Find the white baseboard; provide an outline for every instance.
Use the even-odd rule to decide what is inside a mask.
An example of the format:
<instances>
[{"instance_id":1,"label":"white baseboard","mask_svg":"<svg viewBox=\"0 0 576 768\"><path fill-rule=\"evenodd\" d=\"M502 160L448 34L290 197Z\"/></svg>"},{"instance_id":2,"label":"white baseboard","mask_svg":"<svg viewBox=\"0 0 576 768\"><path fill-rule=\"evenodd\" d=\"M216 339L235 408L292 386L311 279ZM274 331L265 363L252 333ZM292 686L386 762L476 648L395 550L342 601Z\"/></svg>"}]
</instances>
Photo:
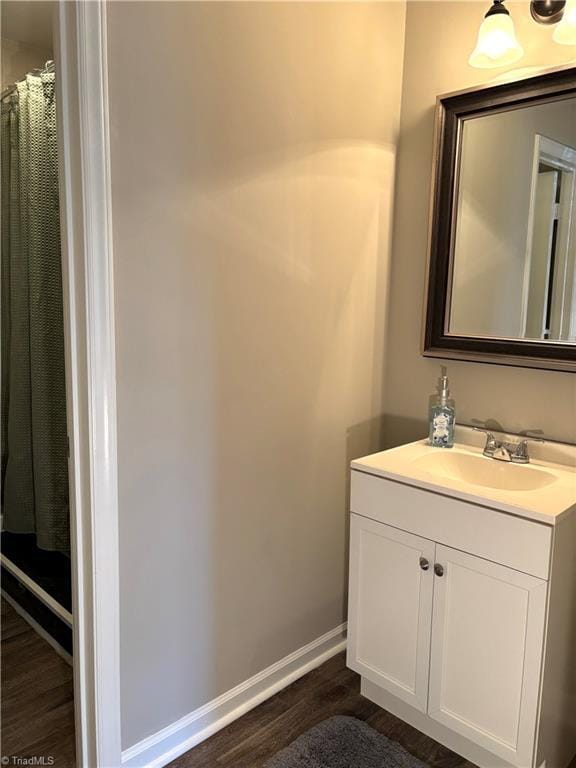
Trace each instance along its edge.
<instances>
[{"instance_id":1,"label":"white baseboard","mask_svg":"<svg viewBox=\"0 0 576 768\"><path fill-rule=\"evenodd\" d=\"M346 624L342 624L208 703L168 726L137 743L122 752L122 768L161 768L298 679L344 649L346 645Z\"/></svg>"},{"instance_id":2,"label":"white baseboard","mask_svg":"<svg viewBox=\"0 0 576 768\"><path fill-rule=\"evenodd\" d=\"M71 612L67 611L60 603L48 593L29 576L17 566L8 558L4 554L0 554L0 564L19 581L49 609L71 628L73 627L73 618Z\"/></svg>"},{"instance_id":3,"label":"white baseboard","mask_svg":"<svg viewBox=\"0 0 576 768\"><path fill-rule=\"evenodd\" d=\"M6 600L21 617L31 626L34 631L52 647L59 656L71 666L73 665L73 659L70 653L63 648L41 625L4 590L0 590L2 598Z\"/></svg>"}]
</instances>

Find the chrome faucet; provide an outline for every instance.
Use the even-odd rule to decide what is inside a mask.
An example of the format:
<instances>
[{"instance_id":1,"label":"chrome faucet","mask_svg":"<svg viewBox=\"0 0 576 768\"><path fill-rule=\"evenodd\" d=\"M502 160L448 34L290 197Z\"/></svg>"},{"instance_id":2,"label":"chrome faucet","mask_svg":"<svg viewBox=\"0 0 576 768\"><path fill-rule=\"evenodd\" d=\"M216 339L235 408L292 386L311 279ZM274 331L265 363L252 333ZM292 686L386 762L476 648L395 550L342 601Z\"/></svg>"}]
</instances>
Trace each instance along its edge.
<instances>
[{"instance_id":1,"label":"chrome faucet","mask_svg":"<svg viewBox=\"0 0 576 768\"><path fill-rule=\"evenodd\" d=\"M534 438L523 438L519 441L515 443L513 442L501 441L495 438L494 434L488 430L473 426L473 430L481 432L486 435L486 442L483 452L484 456L500 461L522 464L528 464L530 460L528 449L528 443L533 442L544 443L544 439Z\"/></svg>"}]
</instances>

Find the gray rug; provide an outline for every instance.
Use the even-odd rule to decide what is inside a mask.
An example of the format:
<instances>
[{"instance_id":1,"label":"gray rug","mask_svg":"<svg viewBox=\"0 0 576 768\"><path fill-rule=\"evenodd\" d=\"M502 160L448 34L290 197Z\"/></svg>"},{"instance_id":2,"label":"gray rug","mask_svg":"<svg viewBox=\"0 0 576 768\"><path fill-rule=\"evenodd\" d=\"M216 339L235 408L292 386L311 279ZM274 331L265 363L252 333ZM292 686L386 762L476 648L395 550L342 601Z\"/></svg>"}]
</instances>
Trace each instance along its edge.
<instances>
[{"instance_id":1,"label":"gray rug","mask_svg":"<svg viewBox=\"0 0 576 768\"><path fill-rule=\"evenodd\" d=\"M286 748L281 751L265 764L264 768L426 768L425 764L410 754L401 746L376 731L365 723L355 718L343 716L336 716L322 722L302 735Z\"/></svg>"}]
</instances>

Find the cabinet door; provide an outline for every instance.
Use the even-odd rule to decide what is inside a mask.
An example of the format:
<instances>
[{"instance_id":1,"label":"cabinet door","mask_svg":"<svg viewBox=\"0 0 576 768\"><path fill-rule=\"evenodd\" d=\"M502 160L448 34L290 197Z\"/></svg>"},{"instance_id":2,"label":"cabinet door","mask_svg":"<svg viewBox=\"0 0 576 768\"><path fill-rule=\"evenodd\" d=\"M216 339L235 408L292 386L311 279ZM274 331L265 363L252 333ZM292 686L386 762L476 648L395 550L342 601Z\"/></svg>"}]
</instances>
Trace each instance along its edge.
<instances>
[{"instance_id":1,"label":"cabinet door","mask_svg":"<svg viewBox=\"0 0 576 768\"><path fill-rule=\"evenodd\" d=\"M435 577L429 700L429 716L513 764L526 768L532 765L536 726L544 632L547 582L525 574L437 544L435 562L444 569L443 575Z\"/></svg>"},{"instance_id":2,"label":"cabinet door","mask_svg":"<svg viewBox=\"0 0 576 768\"><path fill-rule=\"evenodd\" d=\"M352 514L350 542L350 579L347 665L363 676L422 711L426 710L427 700L435 543L386 525ZM429 564L428 569L423 571L421 561L423 557Z\"/></svg>"}]
</instances>

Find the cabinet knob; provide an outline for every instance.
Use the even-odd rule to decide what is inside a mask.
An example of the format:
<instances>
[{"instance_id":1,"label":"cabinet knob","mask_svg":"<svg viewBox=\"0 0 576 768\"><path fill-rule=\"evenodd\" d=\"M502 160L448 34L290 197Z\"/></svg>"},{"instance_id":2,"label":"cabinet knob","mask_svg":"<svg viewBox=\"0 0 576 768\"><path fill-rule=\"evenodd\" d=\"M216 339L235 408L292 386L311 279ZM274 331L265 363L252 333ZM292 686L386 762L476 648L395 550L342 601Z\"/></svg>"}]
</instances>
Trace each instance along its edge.
<instances>
[{"instance_id":1,"label":"cabinet knob","mask_svg":"<svg viewBox=\"0 0 576 768\"><path fill-rule=\"evenodd\" d=\"M429 568L429 564L430 566L428 559L421 557L419 561L420 566L422 570L427 571Z\"/></svg>"},{"instance_id":2,"label":"cabinet knob","mask_svg":"<svg viewBox=\"0 0 576 768\"><path fill-rule=\"evenodd\" d=\"M438 577L442 577L444 574L444 568L441 564L437 563L436 563L434 567L434 571L435 573Z\"/></svg>"}]
</instances>

